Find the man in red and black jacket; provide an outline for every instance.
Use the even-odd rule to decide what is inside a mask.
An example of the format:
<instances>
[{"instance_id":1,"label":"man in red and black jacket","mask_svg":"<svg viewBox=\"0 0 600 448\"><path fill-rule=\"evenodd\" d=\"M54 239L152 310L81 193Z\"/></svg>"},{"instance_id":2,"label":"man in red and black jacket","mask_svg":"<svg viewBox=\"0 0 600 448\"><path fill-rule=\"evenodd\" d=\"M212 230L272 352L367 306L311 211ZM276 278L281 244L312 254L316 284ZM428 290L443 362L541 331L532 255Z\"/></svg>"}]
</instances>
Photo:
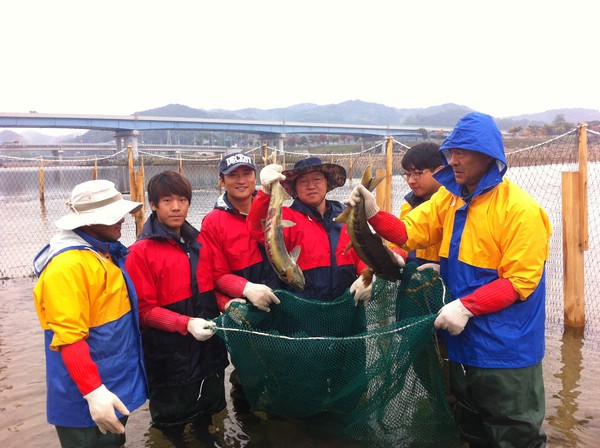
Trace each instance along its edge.
<instances>
[{"instance_id":1,"label":"man in red and black jacket","mask_svg":"<svg viewBox=\"0 0 600 448\"><path fill-rule=\"evenodd\" d=\"M279 181L286 191L294 200L290 207L282 207L282 219L294 222L294 226L284 228L284 237L286 248L290 251L298 245L301 251L296 262L303 272L305 279L305 290L297 291L290 287L285 287L304 298L313 300L332 301L341 295L349 288L355 293L355 300L368 300L370 296L370 286L366 287L359 276L367 266L358 256L354 249L345 250L350 240L345 225L332 220L346 208L341 202L326 199L327 192L344 184L346 180L346 173L344 168L337 164L323 163L317 156L298 161L293 169L281 172L281 165L267 165L261 172L261 188L252 204L248 220L248 228L253 237L263 244L264 236L262 222L267 216L272 182Z\"/></svg>"},{"instance_id":2,"label":"man in red and black jacket","mask_svg":"<svg viewBox=\"0 0 600 448\"><path fill-rule=\"evenodd\" d=\"M211 281L197 281L196 272L212 272L208 253L198 240L198 232L186 219L191 200L192 190L189 181L174 171L165 171L154 176L148 183L148 200L154 213L145 222L140 239L131 246L126 265L138 295L143 347L150 391L149 406L153 425L170 435L179 435L188 421L203 426L211 423L211 416L225 408L224 371L228 363L226 347L220 338L212 338L214 323L209 320L216 317L219 313Z\"/></svg>"},{"instance_id":3,"label":"man in red and black jacket","mask_svg":"<svg viewBox=\"0 0 600 448\"><path fill-rule=\"evenodd\" d=\"M240 153L227 155L221 161L219 167L219 181L226 191L218 198L213 210L203 218L200 233L202 240L211 253L212 270L219 308L223 312L232 300L247 300L262 311L269 311L271 304L280 302L271 289L284 287L267 259L264 246L248 235L246 219L256 192L256 168L250 156Z\"/></svg>"}]
</instances>

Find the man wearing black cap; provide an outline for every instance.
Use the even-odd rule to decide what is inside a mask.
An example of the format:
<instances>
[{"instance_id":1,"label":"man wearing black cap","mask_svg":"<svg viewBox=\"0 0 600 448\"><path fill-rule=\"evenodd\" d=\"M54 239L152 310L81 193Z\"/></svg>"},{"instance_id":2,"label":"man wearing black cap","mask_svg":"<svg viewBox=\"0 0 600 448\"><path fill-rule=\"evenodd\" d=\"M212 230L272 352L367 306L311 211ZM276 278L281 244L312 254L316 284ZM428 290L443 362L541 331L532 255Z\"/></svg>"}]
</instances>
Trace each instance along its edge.
<instances>
[{"instance_id":1,"label":"man wearing black cap","mask_svg":"<svg viewBox=\"0 0 600 448\"><path fill-rule=\"evenodd\" d=\"M267 258L263 247L248 235L246 219L256 192L256 168L251 157L241 153L224 156L219 165L219 183L225 188L225 192L217 199L213 210L204 217L201 226L201 237L212 253L214 282L218 293L217 299L222 312L232 299L244 297L261 310L269 311L269 305L280 302L272 291L271 287L281 287L280 283Z\"/></svg>"},{"instance_id":2,"label":"man wearing black cap","mask_svg":"<svg viewBox=\"0 0 600 448\"><path fill-rule=\"evenodd\" d=\"M271 288L281 288L282 284L267 259L264 247L248 235L246 219L256 192L256 168L251 157L241 153L224 156L219 165L219 184L225 188L225 192L217 199L213 210L204 217L201 225L200 238L211 254L216 295L220 310L224 311L232 301L241 301L248 300L259 309L268 312L271 305L280 303ZM235 369L231 372L230 381L232 385L231 395L238 410L249 408ZM200 283L203 277L208 273L198 272Z\"/></svg>"},{"instance_id":3,"label":"man wearing black cap","mask_svg":"<svg viewBox=\"0 0 600 448\"><path fill-rule=\"evenodd\" d=\"M252 204L248 220L250 234L259 241L265 241L262 220L266 217L270 199L271 185L276 181L280 181L282 186L294 200L290 207L282 207L282 219L294 222L295 226L284 228L284 237L287 248L301 247L297 263L304 273L306 285L303 291L295 293L307 299L331 301L343 294L349 287L355 294L355 300L368 300L370 296L370 288L365 288L358 276L367 266L359 258L354 249L346 250L350 238L345 230L345 224L337 223L332 220L346 208L341 202L326 199L327 192L344 184L346 179L345 169L338 164L324 163L318 157L310 157L296 163L292 170L283 171L280 165L271 164L260 170L261 188Z\"/></svg>"}]
</instances>

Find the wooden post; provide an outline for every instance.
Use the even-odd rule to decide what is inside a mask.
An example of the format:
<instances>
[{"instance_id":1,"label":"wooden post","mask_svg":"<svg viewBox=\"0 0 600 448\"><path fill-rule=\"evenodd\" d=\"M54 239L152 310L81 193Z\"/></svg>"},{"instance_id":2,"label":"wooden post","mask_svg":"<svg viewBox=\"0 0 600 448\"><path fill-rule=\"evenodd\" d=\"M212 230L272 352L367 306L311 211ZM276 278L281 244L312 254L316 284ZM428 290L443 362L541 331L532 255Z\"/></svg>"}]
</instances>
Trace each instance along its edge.
<instances>
[{"instance_id":1,"label":"wooden post","mask_svg":"<svg viewBox=\"0 0 600 448\"><path fill-rule=\"evenodd\" d=\"M578 146L578 157L580 178L579 179L581 184L580 191L580 197L574 198L581 201L580 214L580 250L585 251L589 250L589 245L588 241L589 237L588 232L588 173L587 169L588 159L587 130L587 123L579 123L578 130L579 143Z\"/></svg>"},{"instance_id":2,"label":"wooden post","mask_svg":"<svg viewBox=\"0 0 600 448\"><path fill-rule=\"evenodd\" d=\"M387 190L386 183L387 179L384 179L376 188L376 202L378 206L381 210L384 210L385 202L386 188ZM376 176L384 175L386 170L380 169L376 169Z\"/></svg>"},{"instance_id":3,"label":"wooden post","mask_svg":"<svg viewBox=\"0 0 600 448\"><path fill-rule=\"evenodd\" d=\"M262 155L263 163L264 165L268 164L268 160L269 155L268 152L268 148L266 144L262 144L262 148L261 146L262 151ZM274 161L273 163L275 163Z\"/></svg>"},{"instance_id":4,"label":"wooden post","mask_svg":"<svg viewBox=\"0 0 600 448\"><path fill-rule=\"evenodd\" d=\"M44 204L45 200L45 190L44 169L44 161L42 156L40 160L39 177L39 199L42 204Z\"/></svg>"},{"instance_id":5,"label":"wooden post","mask_svg":"<svg viewBox=\"0 0 600 448\"><path fill-rule=\"evenodd\" d=\"M98 171L97 160L97 154L95 157L95 161L93 170L92 175L92 180L97 180Z\"/></svg>"},{"instance_id":6,"label":"wooden post","mask_svg":"<svg viewBox=\"0 0 600 448\"><path fill-rule=\"evenodd\" d=\"M386 149L386 164L385 195L385 211L392 212L392 175L393 167L392 163L393 147L393 140L392 136L388 136L387 140Z\"/></svg>"},{"instance_id":7,"label":"wooden post","mask_svg":"<svg viewBox=\"0 0 600 448\"><path fill-rule=\"evenodd\" d=\"M348 173L349 185L350 189L352 189L352 184L353 184L352 180L353 180L352 176L353 170L353 159L352 155L349 159L349 169Z\"/></svg>"},{"instance_id":8,"label":"wooden post","mask_svg":"<svg viewBox=\"0 0 600 448\"><path fill-rule=\"evenodd\" d=\"M144 199L144 172L143 159L142 159L140 171L136 172L133 161L133 153L132 146L128 144L128 159L129 169L130 191L130 200L138 202L145 203ZM145 206L142 204L142 208L137 212L133 214L136 226L136 238L140 235L143 227L145 216Z\"/></svg>"},{"instance_id":9,"label":"wooden post","mask_svg":"<svg viewBox=\"0 0 600 448\"><path fill-rule=\"evenodd\" d=\"M581 239L582 231L581 232L582 223L580 219L583 205L581 188L583 183L579 172L562 172L562 219L563 235L564 313L564 326L583 327L585 323L584 256Z\"/></svg>"}]
</instances>

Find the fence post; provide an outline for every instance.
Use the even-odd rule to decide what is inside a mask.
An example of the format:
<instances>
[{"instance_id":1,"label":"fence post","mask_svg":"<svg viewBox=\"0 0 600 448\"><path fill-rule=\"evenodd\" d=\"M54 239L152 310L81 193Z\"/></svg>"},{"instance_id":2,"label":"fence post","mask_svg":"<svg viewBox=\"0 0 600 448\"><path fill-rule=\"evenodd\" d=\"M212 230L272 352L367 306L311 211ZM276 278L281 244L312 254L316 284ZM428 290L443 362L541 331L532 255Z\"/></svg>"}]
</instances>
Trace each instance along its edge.
<instances>
[{"instance_id":1,"label":"fence post","mask_svg":"<svg viewBox=\"0 0 600 448\"><path fill-rule=\"evenodd\" d=\"M375 189L376 193L375 198L376 198L376 202L378 206L381 210L385 210L386 194L387 185L385 180L379 184ZM376 169L376 177L386 174L384 169Z\"/></svg>"},{"instance_id":2,"label":"fence post","mask_svg":"<svg viewBox=\"0 0 600 448\"><path fill-rule=\"evenodd\" d=\"M144 171L143 158L142 158L140 170L136 173L133 161L133 153L132 146L128 144L128 164L129 168L130 194L130 199L133 201L140 202L143 204L141 209L138 212L134 213L134 217L136 228L136 239L140 234L143 227L145 216L145 210L144 179Z\"/></svg>"},{"instance_id":3,"label":"fence post","mask_svg":"<svg viewBox=\"0 0 600 448\"><path fill-rule=\"evenodd\" d=\"M264 166L265 165L269 163L268 161L269 159L268 148L266 144L262 144L261 148L262 154L262 158ZM271 161L270 163L276 163L275 161Z\"/></svg>"},{"instance_id":4,"label":"fence post","mask_svg":"<svg viewBox=\"0 0 600 448\"><path fill-rule=\"evenodd\" d=\"M587 169L587 136L585 123L580 123L578 128L579 138L578 152L579 172L562 172L562 205L563 255L563 261L564 281L563 285L564 297L564 325L568 327L581 328L585 326L585 284L584 253L588 248Z\"/></svg>"},{"instance_id":5,"label":"fence post","mask_svg":"<svg viewBox=\"0 0 600 448\"><path fill-rule=\"evenodd\" d=\"M385 211L392 212L392 182L393 166L392 162L393 150L393 136L388 136L386 146L386 170L385 193Z\"/></svg>"},{"instance_id":6,"label":"fence post","mask_svg":"<svg viewBox=\"0 0 600 448\"><path fill-rule=\"evenodd\" d=\"M40 160L39 177L39 198L41 203L44 204L45 202L45 191L44 170L44 161L42 156Z\"/></svg>"},{"instance_id":7,"label":"fence post","mask_svg":"<svg viewBox=\"0 0 600 448\"><path fill-rule=\"evenodd\" d=\"M588 170L587 172L588 159L587 123L579 123L578 130L579 143L578 146L578 156L581 190L581 201L580 220L581 224L580 231L580 249L586 252L589 248L588 239L589 241L588 230Z\"/></svg>"},{"instance_id":8,"label":"fence post","mask_svg":"<svg viewBox=\"0 0 600 448\"><path fill-rule=\"evenodd\" d=\"M97 180L98 168L97 163L98 159L97 155L95 155L94 166L92 176L92 180Z\"/></svg>"}]
</instances>

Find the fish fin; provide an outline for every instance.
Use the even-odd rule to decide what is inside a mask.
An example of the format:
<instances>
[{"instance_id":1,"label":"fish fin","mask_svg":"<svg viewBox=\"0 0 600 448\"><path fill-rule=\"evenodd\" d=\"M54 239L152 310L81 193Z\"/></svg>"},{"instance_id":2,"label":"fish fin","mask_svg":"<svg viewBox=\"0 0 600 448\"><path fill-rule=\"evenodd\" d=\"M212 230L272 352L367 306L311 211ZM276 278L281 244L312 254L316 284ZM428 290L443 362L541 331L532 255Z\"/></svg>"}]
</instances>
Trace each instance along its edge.
<instances>
[{"instance_id":1,"label":"fish fin","mask_svg":"<svg viewBox=\"0 0 600 448\"><path fill-rule=\"evenodd\" d=\"M370 185L369 184L373 178L372 173L372 166L370 163L365 169L362 176L361 180L361 184L364 186Z\"/></svg>"},{"instance_id":2,"label":"fish fin","mask_svg":"<svg viewBox=\"0 0 600 448\"><path fill-rule=\"evenodd\" d=\"M334 222L343 222L341 223L347 222L347 219L351 209L353 208L351 207L347 207L342 213L333 219Z\"/></svg>"},{"instance_id":3,"label":"fish fin","mask_svg":"<svg viewBox=\"0 0 600 448\"><path fill-rule=\"evenodd\" d=\"M370 163L365 169L361 180L361 184L367 188L370 192L374 191L377 186L385 179L386 175L385 173L373 177L372 172L372 166Z\"/></svg>"},{"instance_id":4,"label":"fish fin","mask_svg":"<svg viewBox=\"0 0 600 448\"><path fill-rule=\"evenodd\" d=\"M353 241L349 241L349 242L343 251L343 253L346 253L349 249L353 247L352 242Z\"/></svg>"},{"instance_id":5,"label":"fish fin","mask_svg":"<svg viewBox=\"0 0 600 448\"><path fill-rule=\"evenodd\" d=\"M301 251L301 247L299 246L295 246L289 253L291 258L296 262L299 256ZM290 267L289 269L291 269Z\"/></svg>"},{"instance_id":6,"label":"fish fin","mask_svg":"<svg viewBox=\"0 0 600 448\"><path fill-rule=\"evenodd\" d=\"M379 175L371 179L367 188L370 192L374 191L377 186L385 179L386 175L385 173L380 175Z\"/></svg>"},{"instance_id":7,"label":"fish fin","mask_svg":"<svg viewBox=\"0 0 600 448\"><path fill-rule=\"evenodd\" d=\"M296 223L290 220L282 220L281 223L282 227L286 228L287 227L292 227L296 225Z\"/></svg>"},{"instance_id":8,"label":"fish fin","mask_svg":"<svg viewBox=\"0 0 600 448\"><path fill-rule=\"evenodd\" d=\"M372 269L370 268L365 268L361 273L361 275L363 279L363 283L365 286L369 286L372 282L374 273Z\"/></svg>"}]
</instances>

